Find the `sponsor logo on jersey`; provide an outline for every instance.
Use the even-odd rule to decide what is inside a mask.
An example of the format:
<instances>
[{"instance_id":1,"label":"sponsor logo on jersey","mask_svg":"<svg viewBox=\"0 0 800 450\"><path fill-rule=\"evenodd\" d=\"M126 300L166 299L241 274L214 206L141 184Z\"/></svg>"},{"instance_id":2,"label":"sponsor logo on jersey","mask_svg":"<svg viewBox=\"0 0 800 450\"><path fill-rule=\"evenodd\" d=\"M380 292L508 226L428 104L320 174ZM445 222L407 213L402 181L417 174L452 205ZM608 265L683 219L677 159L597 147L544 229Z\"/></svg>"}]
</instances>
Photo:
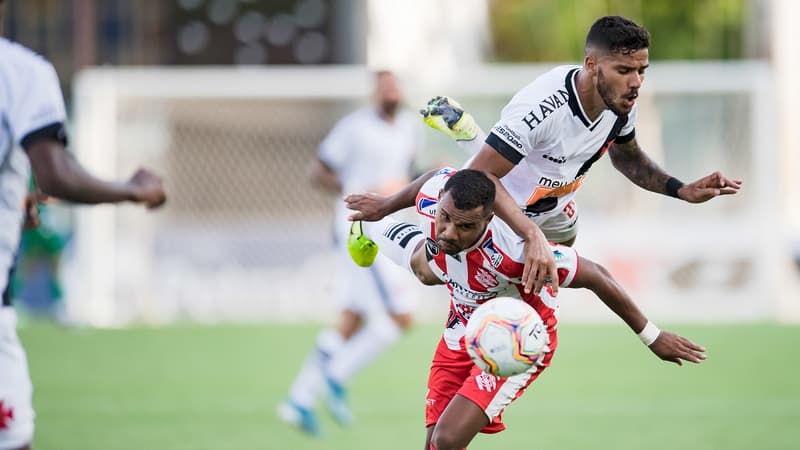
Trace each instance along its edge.
<instances>
[{"instance_id":1,"label":"sponsor logo on jersey","mask_svg":"<svg viewBox=\"0 0 800 450\"><path fill-rule=\"evenodd\" d=\"M451 278L447 280L448 285L453 289L454 294L470 300L479 301L483 301L488 300L497 296L497 292L478 292L465 287L456 281Z\"/></svg>"},{"instance_id":2,"label":"sponsor logo on jersey","mask_svg":"<svg viewBox=\"0 0 800 450\"><path fill-rule=\"evenodd\" d=\"M567 91L563 89L559 89L557 92L543 99L538 105L538 106L530 110L528 114L523 117L522 121L528 126L531 131L535 129L543 120L568 102L569 95Z\"/></svg>"},{"instance_id":3,"label":"sponsor logo on jersey","mask_svg":"<svg viewBox=\"0 0 800 450\"><path fill-rule=\"evenodd\" d=\"M478 388L480 390L491 392L495 390L497 386L497 377L485 372L483 372L475 376L475 381Z\"/></svg>"},{"instance_id":4,"label":"sponsor logo on jersey","mask_svg":"<svg viewBox=\"0 0 800 450\"><path fill-rule=\"evenodd\" d=\"M498 282L493 274L482 268L477 268L475 275L475 280L480 284L486 288L489 289L496 287L499 283Z\"/></svg>"},{"instance_id":5,"label":"sponsor logo on jersey","mask_svg":"<svg viewBox=\"0 0 800 450\"><path fill-rule=\"evenodd\" d=\"M436 214L436 205L438 204L438 200L428 196L424 196L424 194L420 194L417 199L417 209L419 213L425 216L430 218L434 218Z\"/></svg>"},{"instance_id":6,"label":"sponsor logo on jersey","mask_svg":"<svg viewBox=\"0 0 800 450\"><path fill-rule=\"evenodd\" d=\"M559 188L569 186L574 183L579 179L573 179L572 181L560 180L556 180L543 176L538 180L538 185L550 188Z\"/></svg>"},{"instance_id":7,"label":"sponsor logo on jersey","mask_svg":"<svg viewBox=\"0 0 800 450\"><path fill-rule=\"evenodd\" d=\"M435 241L430 238L426 238L426 249L427 253L433 256L437 256L439 253L439 248Z\"/></svg>"},{"instance_id":8,"label":"sponsor logo on jersey","mask_svg":"<svg viewBox=\"0 0 800 450\"><path fill-rule=\"evenodd\" d=\"M506 141L517 148L521 150L523 147L520 141L519 135L505 125L497 127L496 126L493 130L495 133L505 138Z\"/></svg>"},{"instance_id":9,"label":"sponsor logo on jersey","mask_svg":"<svg viewBox=\"0 0 800 450\"><path fill-rule=\"evenodd\" d=\"M565 256L560 250L556 249L553 250L554 259L557 261L563 259Z\"/></svg>"},{"instance_id":10,"label":"sponsor logo on jersey","mask_svg":"<svg viewBox=\"0 0 800 450\"><path fill-rule=\"evenodd\" d=\"M484 251L489 258L492 263L492 265L496 268L500 266L503 260L503 255L497 251L493 244L493 240L490 239L485 242L482 247Z\"/></svg>"},{"instance_id":11,"label":"sponsor logo on jersey","mask_svg":"<svg viewBox=\"0 0 800 450\"><path fill-rule=\"evenodd\" d=\"M439 175L450 174L454 172L455 172L455 170L451 168L447 167L441 169L434 174L434 176Z\"/></svg>"}]
</instances>

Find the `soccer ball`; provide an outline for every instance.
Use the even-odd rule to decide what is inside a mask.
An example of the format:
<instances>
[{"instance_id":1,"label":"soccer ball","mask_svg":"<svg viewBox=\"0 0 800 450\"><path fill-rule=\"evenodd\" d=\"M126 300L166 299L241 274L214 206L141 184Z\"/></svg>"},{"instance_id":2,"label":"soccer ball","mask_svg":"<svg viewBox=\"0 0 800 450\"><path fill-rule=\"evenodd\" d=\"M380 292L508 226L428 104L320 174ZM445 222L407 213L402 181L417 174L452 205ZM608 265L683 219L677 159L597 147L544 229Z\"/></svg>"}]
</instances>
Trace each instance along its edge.
<instances>
[{"instance_id":1,"label":"soccer ball","mask_svg":"<svg viewBox=\"0 0 800 450\"><path fill-rule=\"evenodd\" d=\"M465 333L465 341L466 349L475 364L484 371L496 376L507 377L527 371L540 357L548 342L546 328L539 315L531 306L519 299L508 297L499 297L486 302L476 309L468 320Z\"/></svg>"}]
</instances>

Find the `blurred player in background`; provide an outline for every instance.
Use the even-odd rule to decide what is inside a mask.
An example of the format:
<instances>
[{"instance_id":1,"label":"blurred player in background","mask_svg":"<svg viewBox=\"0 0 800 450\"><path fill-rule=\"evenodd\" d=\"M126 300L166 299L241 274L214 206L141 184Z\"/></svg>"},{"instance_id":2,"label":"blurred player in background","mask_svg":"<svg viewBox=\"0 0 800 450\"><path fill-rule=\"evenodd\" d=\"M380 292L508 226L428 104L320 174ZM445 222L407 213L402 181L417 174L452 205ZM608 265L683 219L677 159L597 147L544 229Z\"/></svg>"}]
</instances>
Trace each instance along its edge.
<instances>
[{"instance_id":1,"label":"blurred player in background","mask_svg":"<svg viewBox=\"0 0 800 450\"><path fill-rule=\"evenodd\" d=\"M374 195L351 195L345 198L349 207L367 215L363 218L377 222L354 222L350 244L356 254L365 253L376 244L391 260L415 274L424 285L446 284L451 294L451 306L445 329L434 356L429 376L426 403L426 450L464 449L478 433L496 433L505 429L501 415L505 408L522 394L550 363L558 342L556 328L558 302L549 286L537 294L524 292L521 282L525 244L509 226L492 215L496 185L481 171L444 169L421 177L391 198L396 208L415 206L421 222L419 226L381 217L395 210L372 214ZM512 296L530 304L538 313L547 328L549 339L544 356L526 372L510 377L497 377L481 371L471 360L464 345L465 328L472 313L480 304L499 296ZM680 336L659 329L647 319L605 268L578 255L572 248L548 243L557 265L557 283L565 287L590 289L641 338L654 354L664 360L682 364L682 360L698 363L705 359L703 348Z\"/></svg>"},{"instance_id":2,"label":"blurred player in background","mask_svg":"<svg viewBox=\"0 0 800 450\"><path fill-rule=\"evenodd\" d=\"M346 387L351 378L394 343L411 324L415 299L409 290L409 276L389 261L382 258L369 268L358 267L350 260L345 243L349 230L348 213L339 197L335 207L335 244L339 253L336 291L333 295L341 312L336 328L321 330L316 344L292 384L286 401L279 405L279 416L285 421L298 426L307 433L318 434L320 430L315 411L316 402L322 391L327 391L327 407L337 422L346 426L353 420L346 398ZM318 187L337 194L367 191L390 194L407 184L414 160L422 138L417 120L411 113L401 109L402 93L396 76L387 70L375 74L374 104L351 113L339 121L320 145L318 158L311 165L311 180ZM325 295L319 302L332 301Z\"/></svg>"},{"instance_id":3,"label":"blurred player in background","mask_svg":"<svg viewBox=\"0 0 800 450\"><path fill-rule=\"evenodd\" d=\"M645 154L636 141L634 126L637 114L636 100L649 64L649 32L629 20L616 15L597 19L587 34L583 65L559 66L539 77L518 92L504 108L500 119L487 136L455 102L443 97L434 98L422 112L426 123L456 139L474 155L466 167L485 171L498 186L496 213L528 242L523 279L526 288L538 293L547 278L556 279L554 260L547 241L572 245L577 235L578 208L573 198L590 167L607 151L615 168L641 188L692 203L701 203L720 195L736 194L742 181L728 179L718 171L686 185L668 174Z\"/></svg>"},{"instance_id":4,"label":"blurred player in background","mask_svg":"<svg viewBox=\"0 0 800 450\"><path fill-rule=\"evenodd\" d=\"M9 293L10 277L27 209L25 205L30 169L44 194L72 202L89 204L131 202L141 203L151 209L162 205L166 199L160 178L147 170L140 169L127 182L106 182L93 177L77 164L66 150L65 109L57 75L51 63L26 48L0 37L0 115L3 119L0 130L0 284L4 290L0 312L0 450L29 449L32 442L34 427L34 413L32 405L32 387L25 353L16 334L16 316ZM0 0L0 24L2 21L4 2Z\"/></svg>"}]
</instances>

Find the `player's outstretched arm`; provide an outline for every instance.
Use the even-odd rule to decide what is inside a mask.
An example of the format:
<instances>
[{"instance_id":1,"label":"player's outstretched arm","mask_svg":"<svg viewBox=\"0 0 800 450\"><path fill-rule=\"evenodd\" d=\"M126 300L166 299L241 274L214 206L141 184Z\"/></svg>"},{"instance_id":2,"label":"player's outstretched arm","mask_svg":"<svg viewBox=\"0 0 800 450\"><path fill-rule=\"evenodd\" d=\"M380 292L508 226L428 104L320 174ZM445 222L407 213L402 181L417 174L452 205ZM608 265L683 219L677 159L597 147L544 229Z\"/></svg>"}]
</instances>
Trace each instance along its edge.
<instances>
[{"instance_id":1,"label":"player's outstretched arm","mask_svg":"<svg viewBox=\"0 0 800 450\"><path fill-rule=\"evenodd\" d=\"M533 291L537 295L548 280L558 280L555 262L551 248L544 235L537 225L527 218L500 181L515 165L488 144L484 144L482 148L468 164L466 168L479 170L483 172L496 184L496 194L494 208L495 213L504 221L520 236L525 240L525 259L523 273L521 280L526 293ZM558 294L558 283L551 283L554 295Z\"/></svg>"},{"instance_id":2,"label":"player's outstretched arm","mask_svg":"<svg viewBox=\"0 0 800 450\"><path fill-rule=\"evenodd\" d=\"M682 365L682 361L698 363L706 359L703 347L696 344L683 337L667 331L660 330L648 320L624 290L604 267L588 259L580 258L579 270L569 287L590 289L617 315L636 333L649 349L661 359Z\"/></svg>"},{"instance_id":3,"label":"player's outstretched arm","mask_svg":"<svg viewBox=\"0 0 800 450\"><path fill-rule=\"evenodd\" d=\"M729 180L719 172L715 173L689 184L684 184L668 174L645 154L638 144L635 138L621 144L614 144L609 150L609 155L615 168L622 173L635 184L646 190L678 198L691 203L699 203L707 201L717 196L735 194L741 186L741 180Z\"/></svg>"},{"instance_id":4,"label":"player's outstretched arm","mask_svg":"<svg viewBox=\"0 0 800 450\"><path fill-rule=\"evenodd\" d=\"M160 177L145 169L139 169L127 182L109 182L98 179L87 172L67 153L62 143L54 139L41 138L25 144L37 184L45 194L71 202L88 204L130 202L144 203L149 209L159 207L167 200Z\"/></svg>"},{"instance_id":5,"label":"player's outstretched arm","mask_svg":"<svg viewBox=\"0 0 800 450\"><path fill-rule=\"evenodd\" d=\"M373 193L352 194L345 196L344 201L348 209L356 211L347 218L350 220L377 221L395 212L415 205L416 197L422 187L439 169L433 169L420 176L396 193L390 196L384 196Z\"/></svg>"}]
</instances>

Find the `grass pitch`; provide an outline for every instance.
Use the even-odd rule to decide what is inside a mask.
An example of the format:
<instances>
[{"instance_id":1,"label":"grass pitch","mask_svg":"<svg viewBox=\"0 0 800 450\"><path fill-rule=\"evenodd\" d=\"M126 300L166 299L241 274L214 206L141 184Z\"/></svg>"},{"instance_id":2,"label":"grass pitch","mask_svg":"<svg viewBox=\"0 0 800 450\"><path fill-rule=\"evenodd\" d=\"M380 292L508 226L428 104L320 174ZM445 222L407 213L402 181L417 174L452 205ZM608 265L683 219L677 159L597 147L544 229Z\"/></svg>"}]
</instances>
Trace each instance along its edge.
<instances>
[{"instance_id":1,"label":"grass pitch","mask_svg":"<svg viewBox=\"0 0 800 450\"><path fill-rule=\"evenodd\" d=\"M424 441L423 410L427 367L441 330L440 326L419 326L354 381L350 394L357 423L350 429L340 429L320 410L326 434L322 439L309 438L277 421L275 409L320 329L316 325L286 325L143 328L124 330L69 330L34 324L19 331L30 360L38 416L35 446L38 450L152 449L179 450L224 449L422 449ZM623 324L604 326L561 326L560 345L552 365L504 415L509 429L498 435L477 437L470 449L519 448L647 450L693 449L757 450L800 448L800 350L800 328L772 325L667 327L707 346L709 359L704 364L680 367L657 360Z\"/></svg>"}]
</instances>

